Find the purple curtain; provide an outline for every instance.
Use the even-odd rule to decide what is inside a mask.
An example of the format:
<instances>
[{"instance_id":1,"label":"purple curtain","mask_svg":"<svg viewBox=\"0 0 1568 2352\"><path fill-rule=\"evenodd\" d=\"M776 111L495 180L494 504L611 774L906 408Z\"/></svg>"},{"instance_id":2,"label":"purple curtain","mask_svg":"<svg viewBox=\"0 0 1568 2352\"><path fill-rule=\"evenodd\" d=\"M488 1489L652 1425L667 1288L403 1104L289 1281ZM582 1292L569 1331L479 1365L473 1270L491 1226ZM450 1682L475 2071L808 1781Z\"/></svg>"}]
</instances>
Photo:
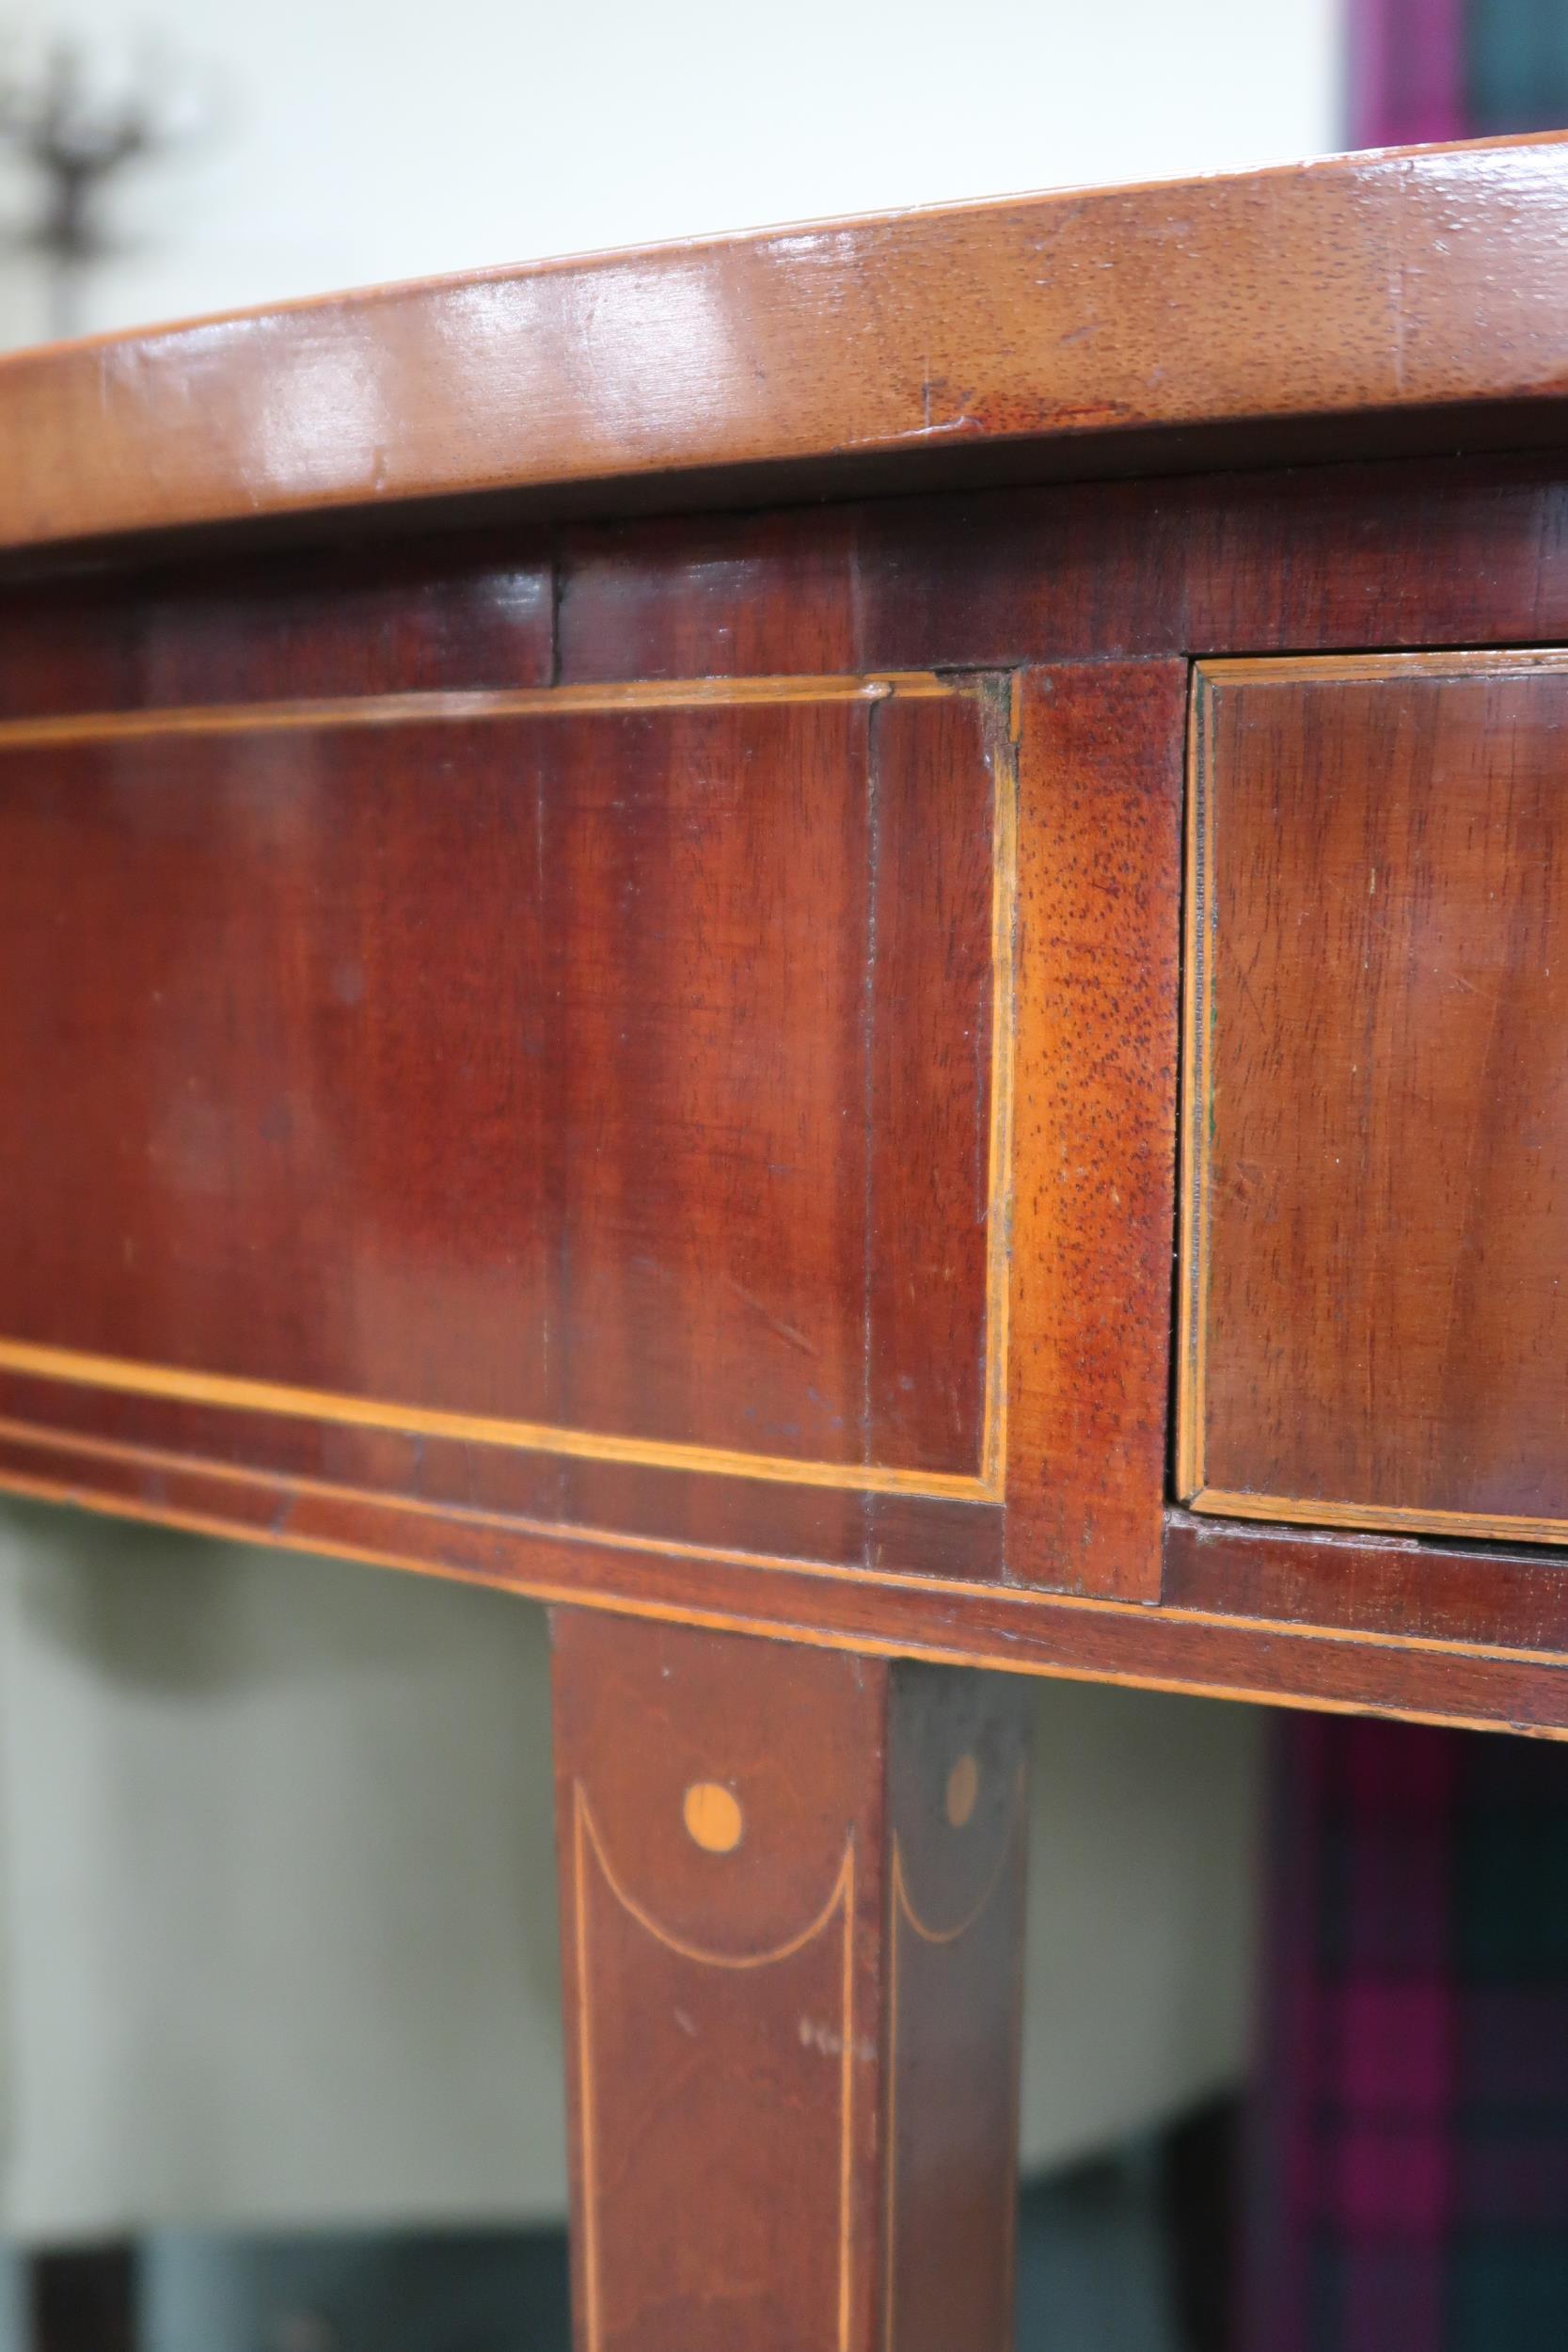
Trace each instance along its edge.
<instances>
[{"instance_id":1,"label":"purple curtain","mask_svg":"<svg viewBox=\"0 0 1568 2352\"><path fill-rule=\"evenodd\" d=\"M1285 1718L1276 1756L1264 2024L1245 2174L1244 2352L1561 2352L1568 2344L1568 1751L1555 1743L1374 1721L1301 1716Z\"/></svg>"},{"instance_id":2,"label":"purple curtain","mask_svg":"<svg viewBox=\"0 0 1568 2352\"><path fill-rule=\"evenodd\" d=\"M1470 129L1466 97L1465 13L1464 0L1347 0L1350 142L1355 148L1449 140L1465 136Z\"/></svg>"}]
</instances>

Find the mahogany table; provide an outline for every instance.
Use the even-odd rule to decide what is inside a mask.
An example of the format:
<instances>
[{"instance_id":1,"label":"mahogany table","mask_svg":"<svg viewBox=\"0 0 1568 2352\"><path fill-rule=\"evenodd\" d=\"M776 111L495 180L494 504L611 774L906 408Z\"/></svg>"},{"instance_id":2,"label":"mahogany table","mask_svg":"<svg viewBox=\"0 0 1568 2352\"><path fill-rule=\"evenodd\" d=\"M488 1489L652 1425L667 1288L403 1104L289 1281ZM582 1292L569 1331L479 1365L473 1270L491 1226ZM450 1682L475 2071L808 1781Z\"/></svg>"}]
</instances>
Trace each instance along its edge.
<instances>
[{"instance_id":1,"label":"mahogany table","mask_svg":"<svg viewBox=\"0 0 1568 2352\"><path fill-rule=\"evenodd\" d=\"M553 1604L578 2341L585 2352L950 2352L1007 2338L1022 1916L1021 1674L1054 1674L1560 1734L1568 1705L1568 149L1548 139L868 220L412 286L18 356L0 365L0 1480L21 1491L511 1587Z\"/></svg>"}]
</instances>

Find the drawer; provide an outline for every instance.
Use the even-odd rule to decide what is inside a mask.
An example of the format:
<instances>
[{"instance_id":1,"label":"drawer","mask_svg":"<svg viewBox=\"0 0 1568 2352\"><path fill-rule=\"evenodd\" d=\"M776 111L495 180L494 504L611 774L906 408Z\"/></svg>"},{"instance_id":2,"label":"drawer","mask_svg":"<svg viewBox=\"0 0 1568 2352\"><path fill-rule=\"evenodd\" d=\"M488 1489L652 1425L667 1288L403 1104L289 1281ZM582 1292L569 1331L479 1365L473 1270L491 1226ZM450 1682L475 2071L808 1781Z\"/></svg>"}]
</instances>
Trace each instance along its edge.
<instances>
[{"instance_id":1,"label":"drawer","mask_svg":"<svg viewBox=\"0 0 1568 2352\"><path fill-rule=\"evenodd\" d=\"M1525 652L1213 661L1196 673L1191 739L1178 1448L1178 1491L1197 1511L1275 1519L1568 1543L1568 655Z\"/></svg>"}]
</instances>

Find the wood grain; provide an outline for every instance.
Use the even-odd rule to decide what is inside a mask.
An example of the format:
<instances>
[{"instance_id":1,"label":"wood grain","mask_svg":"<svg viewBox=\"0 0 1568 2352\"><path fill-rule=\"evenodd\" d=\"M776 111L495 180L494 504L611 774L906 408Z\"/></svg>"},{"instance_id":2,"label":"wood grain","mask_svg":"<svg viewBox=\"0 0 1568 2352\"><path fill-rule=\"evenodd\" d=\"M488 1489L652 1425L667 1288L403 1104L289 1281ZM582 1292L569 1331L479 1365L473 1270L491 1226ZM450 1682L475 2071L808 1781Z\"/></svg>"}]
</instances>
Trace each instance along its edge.
<instances>
[{"instance_id":1,"label":"wood grain","mask_svg":"<svg viewBox=\"0 0 1568 2352\"><path fill-rule=\"evenodd\" d=\"M1180 1490L1202 1512L1539 1541L1568 1542L1568 1307L1560 1298L1568 1182L1568 1116L1559 1043L1568 1021L1568 909L1560 743L1568 708L1568 657L1489 652L1204 664L1196 691L1190 905Z\"/></svg>"},{"instance_id":2,"label":"wood grain","mask_svg":"<svg viewBox=\"0 0 1568 2352\"><path fill-rule=\"evenodd\" d=\"M1167 1514L1165 1554L1175 1592L1189 1584L1196 1529L1215 1549L1208 1590L1219 1606L1186 1609L1019 1590L882 1566L873 1569L631 1536L614 1539L507 1513L432 1504L319 1480L280 1478L229 1465L24 1428L0 1426L0 1478L8 1490L140 1519L497 1586L537 1598L857 1652L1328 1709L1568 1737L1568 1654L1539 1612L1561 1607L1541 1554L1424 1544L1403 1584L1416 1590L1428 1559L1453 1613L1467 1610L1463 1634L1419 1626L1370 1584L1358 1613L1354 1590L1359 1563L1370 1552L1381 1562L1391 1538L1252 1528ZM1341 1581L1338 1612L1322 1622L1248 1613L1250 1549L1268 1545L1311 1584ZM1496 1559L1514 1594L1489 1615L1487 1571Z\"/></svg>"},{"instance_id":3,"label":"wood grain","mask_svg":"<svg viewBox=\"0 0 1568 2352\"><path fill-rule=\"evenodd\" d=\"M1027 1717L1013 1691L990 1678L562 1611L555 1614L555 1731L570 2083L576 2324L580 2352L756 2352L807 2344L847 2352L947 2352L955 2342L1001 2352L1009 2341ZM956 1772L974 1778L973 1803L956 1823L945 1800Z\"/></svg>"},{"instance_id":4,"label":"wood grain","mask_svg":"<svg viewBox=\"0 0 1568 2352\"><path fill-rule=\"evenodd\" d=\"M9 1373L168 1401L714 1476L984 1499L998 1490L1004 1261L990 1201L1007 1171L993 1137L993 1006L1009 985L993 899L992 695L927 680L786 679L556 689L24 720L4 724L8 1049L31 1117L9 1131L0 1362Z\"/></svg>"},{"instance_id":5,"label":"wood grain","mask_svg":"<svg viewBox=\"0 0 1568 2352\"><path fill-rule=\"evenodd\" d=\"M1012 1228L1011 1407L1006 1566L1016 1581L1135 1598L1158 1598L1165 1471L1170 1268L1175 1210L1175 1050L1179 969L1184 663L1101 663L1029 675L1022 723L1017 1166Z\"/></svg>"},{"instance_id":6,"label":"wood grain","mask_svg":"<svg viewBox=\"0 0 1568 2352\"><path fill-rule=\"evenodd\" d=\"M1004 492L881 499L840 506L639 520L563 532L559 548L561 675L575 680L914 667L1012 668L1084 659L1553 642L1568 637L1568 491L1560 458L1519 455L1015 486Z\"/></svg>"},{"instance_id":7,"label":"wood grain","mask_svg":"<svg viewBox=\"0 0 1568 2352\"><path fill-rule=\"evenodd\" d=\"M539 534L479 528L458 535L426 532L370 547L338 532L336 544L302 551L249 549L243 567L244 594L236 594L235 562L156 563L141 540L122 550L135 562L135 591L129 599L115 569L65 561L56 576L0 583L0 711L6 718L394 693L498 690L548 683L554 664L554 567Z\"/></svg>"},{"instance_id":8,"label":"wood grain","mask_svg":"<svg viewBox=\"0 0 1568 2352\"><path fill-rule=\"evenodd\" d=\"M1568 384L1568 161L1557 140L1370 155L1164 186L1090 191L827 224L398 287L16 356L0 362L0 545L12 546L485 491L658 480L669 501L681 475L898 455L928 469L949 452L1030 448L1044 464L1060 446L1198 427L1559 401Z\"/></svg>"},{"instance_id":9,"label":"wood grain","mask_svg":"<svg viewBox=\"0 0 1568 2352\"><path fill-rule=\"evenodd\" d=\"M1265 1525L1172 1512L1166 1518L1164 1601L1179 1610L1378 1636L1391 1641L1468 1645L1520 1654L1568 1652L1568 1573L1561 1552L1417 1537Z\"/></svg>"},{"instance_id":10,"label":"wood grain","mask_svg":"<svg viewBox=\"0 0 1568 2352\"><path fill-rule=\"evenodd\" d=\"M305 558L252 548L153 564L140 540L121 550L132 570L69 571L0 589L0 710L11 717L417 691L499 689L560 678L573 683L1016 667L1088 657L1559 642L1568 635L1568 491L1560 459L1515 456L1045 485L978 495L881 499L855 505L674 518L562 532L555 561L534 534L498 531L377 538ZM559 644L551 646L551 573L559 582Z\"/></svg>"},{"instance_id":11,"label":"wood grain","mask_svg":"<svg viewBox=\"0 0 1568 2352\"><path fill-rule=\"evenodd\" d=\"M1568 641L1568 142L1553 139L882 218L403 288L0 361L0 1460L10 1490L515 1590L553 1603L578 2352L985 2352L1008 2341L1021 1967L1024 1673L1568 1736L1568 1557L1519 1539L1568 1540L1568 1308L1560 1307L1566 656L1505 650ZM1183 720L1199 662L1187 982L1184 1344L1171 1359ZM1194 475L1198 467L1487 445L1513 455ZM1181 1511L1168 1502L1171 1372L1181 1386Z\"/></svg>"},{"instance_id":12,"label":"wood grain","mask_svg":"<svg viewBox=\"0 0 1568 2352\"><path fill-rule=\"evenodd\" d=\"M866 1077L867 1367L866 1458L948 1467L977 1461L983 1486L1000 1496L1006 1469L1009 1300L1008 1245L1012 1164L1014 931L1017 891L1016 760L1008 689L1005 682L943 704L939 713L901 697L878 707L872 724L876 844ZM977 821L940 824L958 777L986 777ZM968 1139L969 1152L908 1148L911 1137Z\"/></svg>"},{"instance_id":13,"label":"wood grain","mask_svg":"<svg viewBox=\"0 0 1568 2352\"><path fill-rule=\"evenodd\" d=\"M891 1851L885 1937L888 2002L881 2352L949 2352L956 2344L1010 2352L1012 2343L1027 1828L1029 1714L1022 1689L990 1677L902 1663L890 1668L887 1795Z\"/></svg>"},{"instance_id":14,"label":"wood grain","mask_svg":"<svg viewBox=\"0 0 1568 2352\"><path fill-rule=\"evenodd\" d=\"M180 758L233 760L252 707L286 792L259 778L250 811L305 805L296 762L328 738L339 761L396 738L410 806L443 771L411 723L378 728L365 697L456 720L467 785L497 810L518 787L507 728L529 728L547 796L551 733L602 723L641 685L655 729L680 720L644 691L727 678L810 711L814 681L861 681L875 698L832 704L842 722L910 728L882 741L883 881L872 895L887 957L863 1026L879 1072L939 1147L898 1154L898 1118L884 1118L868 1226L895 1239L873 1287L891 1354L916 1346L926 1305L947 1341L961 1326L943 1267L974 1266L974 1231L957 1222L976 1166L964 1128L984 1023L941 1008L976 963L986 841L996 854L991 713L1012 671L1032 805L1017 848L1038 900L1080 914L1056 941L1065 1008L1130 991L1115 1021L1069 1023L1038 994L1019 1084L1096 1110L1068 1132L1125 1201L1166 1081L1127 1041L1158 990L1175 902L1159 913L1160 744L1171 740L1166 673L1195 654L1544 641L1568 637L1568 499L1560 460L1519 456L1074 486L566 531L553 548L514 526L415 535L308 560L251 545L173 563L128 544L123 565L40 579L0 596L0 707L49 730L18 757L118 759L113 729L73 750L64 720L129 717L145 731L120 750L154 769L162 738L142 713L196 712ZM1568 1650L1560 1558L1426 1538L1343 1540L1167 1514L1161 1555L1168 1613L1101 1614L1092 1581L1141 1561L1140 1600L1153 1597L1161 1461L1147 1415L1120 1454L1062 1451L1039 1541L1026 1536L1042 1455L1012 1448L1002 1502L781 1482L742 1458L723 1466L524 1451L472 1432L473 1413L419 1427L367 1425L350 1391L342 1421L293 1394L265 1408L36 1376L0 1364L0 1478L20 1486L566 1595L941 1657L1492 1721L1561 1722L1554 1656ZM517 925L470 954L439 941L421 976L487 1047L440 1078L412 1030L364 1069L385 1099L356 1134L429 1208L428 1268L462 1269L472 1289L432 1292L405 1329L410 1370L455 1382L499 1377L506 1286L521 1280L503 1209L445 1216L453 1168L499 1143L517 1210L527 1206L529 1090L510 1081L502 1036L531 1016ZM1101 1345L1107 1377L1057 1402L1110 1437L1133 1395L1153 1396L1150 1326L1074 1325L1095 1299L1063 1259L1057 1339ZM87 1031L60 1020L92 977L65 972L59 986L8 1000L9 1019L28 1018L54 1095L128 1084L124 1061L82 1055ZM926 1349L909 1391L893 1366L861 1391L886 1429L936 1459L974 1408ZM1088 1599L1050 1597L1066 1552L1048 1518L1101 1480L1131 1534L1073 1571ZM1087 1174L1075 1241L1154 1301L1150 1221L1118 1230ZM261 1192L242 1219L259 1249L301 1263L322 1244L321 1213L269 1208L275 1161L251 1157ZM273 930L251 896L275 887L276 858L217 878L230 949ZM325 1343L343 1251L326 1235L324 1272L262 1309L282 1335L296 1311ZM418 856L390 845L360 856L352 890L378 873L410 902L428 882ZM190 1282L214 1237L205 1215L166 1231L179 1281ZM1142 841L1143 899L1096 852L1097 792L1109 843ZM430 1106L478 1081L495 1088L480 1129L438 1121ZM387 930L385 1000L417 1002L403 934ZM368 1236L378 1248L421 1236L404 1203ZM1022 1209L1038 1150L1036 1119L1016 1139ZM316 731L291 723L295 700L330 705L337 724ZM150 1120L126 1095L113 1152ZM499 906L509 841L474 910ZM1027 673L1060 678L1061 720ZM456 896L456 851L429 877ZM422 819L460 845L453 809ZM62 866L63 905L85 877L81 862ZM214 1026L203 1051L227 1067L230 1045ZM955 1220L944 1249L925 1209ZM351 870L326 854L312 883ZM1062 888L1069 865L1090 911Z\"/></svg>"}]
</instances>

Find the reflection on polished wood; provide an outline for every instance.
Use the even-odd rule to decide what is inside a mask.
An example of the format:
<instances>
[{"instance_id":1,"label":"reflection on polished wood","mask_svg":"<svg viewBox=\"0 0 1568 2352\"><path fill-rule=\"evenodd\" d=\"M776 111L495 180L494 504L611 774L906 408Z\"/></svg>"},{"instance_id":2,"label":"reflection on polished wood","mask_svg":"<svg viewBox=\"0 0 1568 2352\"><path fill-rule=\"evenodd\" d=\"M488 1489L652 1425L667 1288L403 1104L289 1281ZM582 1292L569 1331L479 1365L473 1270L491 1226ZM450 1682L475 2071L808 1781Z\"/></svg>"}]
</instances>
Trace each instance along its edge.
<instances>
[{"instance_id":1,"label":"reflection on polished wood","mask_svg":"<svg viewBox=\"0 0 1568 2352\"><path fill-rule=\"evenodd\" d=\"M901 483L933 482L954 456L1017 453L1033 470L1150 468L1161 449L1139 435L1282 425L1278 454L1313 421L1363 429L1369 412L1416 434L1433 410L1425 446L1452 446L1455 406L1560 400L1568 369L1568 265L1560 235L1568 159L1553 138L1349 157L1249 174L876 216L422 282L14 356L0 361L0 547L467 494L615 484L611 513L635 481L675 504L683 479L720 496L754 494L759 468L788 485L844 483L877 458L902 460Z\"/></svg>"},{"instance_id":2,"label":"reflection on polished wood","mask_svg":"<svg viewBox=\"0 0 1568 2352\"><path fill-rule=\"evenodd\" d=\"M896 693L901 699L943 698L955 690L939 678L913 674L900 677L767 677L632 681L584 686L373 695L310 701L282 701L233 706L203 704L129 711L87 712L0 720L0 753L54 745L125 741L181 735L248 735L283 730L319 732L338 728L380 728L410 723L455 723L511 718L569 718L633 710L835 702L881 703Z\"/></svg>"}]
</instances>

